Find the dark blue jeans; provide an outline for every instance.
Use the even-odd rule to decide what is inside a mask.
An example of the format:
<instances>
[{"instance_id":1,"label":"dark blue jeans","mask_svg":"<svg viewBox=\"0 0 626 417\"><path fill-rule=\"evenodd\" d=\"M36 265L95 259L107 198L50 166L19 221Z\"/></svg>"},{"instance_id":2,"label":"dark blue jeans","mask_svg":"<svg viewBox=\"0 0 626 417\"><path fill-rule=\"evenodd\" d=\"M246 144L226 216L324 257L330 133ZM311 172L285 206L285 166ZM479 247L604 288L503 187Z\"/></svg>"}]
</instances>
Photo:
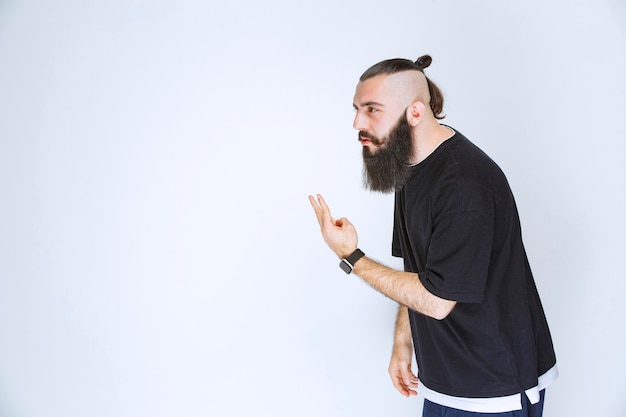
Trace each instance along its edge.
<instances>
[{"instance_id":1,"label":"dark blue jeans","mask_svg":"<svg viewBox=\"0 0 626 417\"><path fill-rule=\"evenodd\" d=\"M536 404L531 404L527 397L524 395L522 399L522 410L499 413L480 413L465 411L443 406L433 403L427 400L424 401L423 412L423 417L541 417L543 412L543 407L545 395L545 390L540 391L540 401Z\"/></svg>"}]
</instances>

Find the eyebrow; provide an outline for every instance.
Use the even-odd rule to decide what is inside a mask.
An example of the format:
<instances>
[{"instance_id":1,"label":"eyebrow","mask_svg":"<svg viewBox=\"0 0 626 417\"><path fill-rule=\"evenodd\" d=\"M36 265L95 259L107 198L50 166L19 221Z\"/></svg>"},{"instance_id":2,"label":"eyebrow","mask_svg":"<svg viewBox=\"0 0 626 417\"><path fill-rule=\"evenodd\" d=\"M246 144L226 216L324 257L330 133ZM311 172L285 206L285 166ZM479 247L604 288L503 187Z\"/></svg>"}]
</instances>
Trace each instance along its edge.
<instances>
[{"instance_id":1,"label":"eyebrow","mask_svg":"<svg viewBox=\"0 0 626 417\"><path fill-rule=\"evenodd\" d=\"M360 107L368 107L372 106L381 107L385 107L385 105L381 103L373 101L369 101L361 104ZM358 109L358 107L354 102L353 105L354 109Z\"/></svg>"}]
</instances>

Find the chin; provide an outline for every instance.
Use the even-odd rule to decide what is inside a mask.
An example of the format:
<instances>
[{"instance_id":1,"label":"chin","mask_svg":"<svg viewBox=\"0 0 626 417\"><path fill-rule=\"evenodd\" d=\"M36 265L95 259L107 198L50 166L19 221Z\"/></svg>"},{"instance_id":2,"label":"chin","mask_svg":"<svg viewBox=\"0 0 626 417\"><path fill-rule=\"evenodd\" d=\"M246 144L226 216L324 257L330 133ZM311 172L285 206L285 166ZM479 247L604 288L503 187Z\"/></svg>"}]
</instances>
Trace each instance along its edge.
<instances>
[{"instance_id":1,"label":"chin","mask_svg":"<svg viewBox=\"0 0 626 417\"><path fill-rule=\"evenodd\" d=\"M364 146L363 149L363 156L366 157L371 157L375 156L378 152L380 148L377 146L370 145L368 146Z\"/></svg>"}]
</instances>

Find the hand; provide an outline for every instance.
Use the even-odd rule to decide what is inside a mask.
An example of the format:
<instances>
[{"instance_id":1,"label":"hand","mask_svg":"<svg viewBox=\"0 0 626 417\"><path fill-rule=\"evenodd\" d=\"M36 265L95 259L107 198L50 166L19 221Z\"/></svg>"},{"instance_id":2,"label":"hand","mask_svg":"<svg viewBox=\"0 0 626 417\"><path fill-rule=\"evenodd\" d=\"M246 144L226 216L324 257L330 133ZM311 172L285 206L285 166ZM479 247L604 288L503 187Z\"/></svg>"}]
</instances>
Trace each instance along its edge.
<instances>
[{"instance_id":1,"label":"hand","mask_svg":"<svg viewBox=\"0 0 626 417\"><path fill-rule=\"evenodd\" d=\"M406 397L417 395L418 379L411 369L412 353L411 347L409 346L404 347L394 346L394 347L388 371L395 387L400 393Z\"/></svg>"},{"instance_id":2,"label":"hand","mask_svg":"<svg viewBox=\"0 0 626 417\"><path fill-rule=\"evenodd\" d=\"M326 203L320 194L317 194L317 200L314 196L309 196L309 200L314 210L318 220L324 240L331 249L342 259L344 259L354 252L358 245L358 237L355 227L346 218L342 218L335 220L331 215L330 210Z\"/></svg>"}]
</instances>

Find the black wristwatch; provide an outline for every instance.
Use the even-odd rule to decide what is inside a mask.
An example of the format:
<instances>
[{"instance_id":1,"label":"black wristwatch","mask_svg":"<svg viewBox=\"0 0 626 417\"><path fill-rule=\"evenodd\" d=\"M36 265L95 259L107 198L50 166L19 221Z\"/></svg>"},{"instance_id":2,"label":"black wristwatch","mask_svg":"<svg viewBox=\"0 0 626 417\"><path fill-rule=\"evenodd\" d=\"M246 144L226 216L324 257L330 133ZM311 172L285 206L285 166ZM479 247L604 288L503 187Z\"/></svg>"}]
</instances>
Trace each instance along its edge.
<instances>
[{"instance_id":1,"label":"black wristwatch","mask_svg":"<svg viewBox=\"0 0 626 417\"><path fill-rule=\"evenodd\" d=\"M353 253L346 258L341 260L339 265L342 270L348 274L352 272L355 263L365 255L361 250L357 248Z\"/></svg>"}]
</instances>

